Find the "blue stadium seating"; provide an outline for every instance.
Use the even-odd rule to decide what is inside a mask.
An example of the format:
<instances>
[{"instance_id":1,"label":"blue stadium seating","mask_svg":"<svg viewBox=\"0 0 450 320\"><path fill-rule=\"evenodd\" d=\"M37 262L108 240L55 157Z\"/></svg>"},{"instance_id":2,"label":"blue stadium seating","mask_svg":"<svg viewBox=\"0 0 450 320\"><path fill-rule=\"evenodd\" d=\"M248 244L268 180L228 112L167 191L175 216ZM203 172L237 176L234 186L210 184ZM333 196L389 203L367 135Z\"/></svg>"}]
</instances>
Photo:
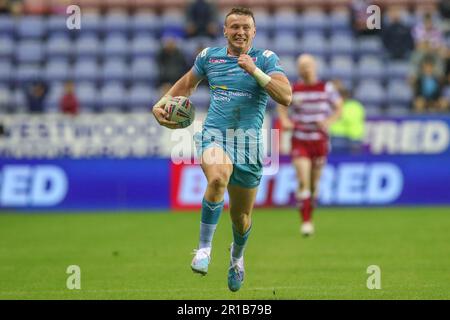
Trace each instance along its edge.
<instances>
[{"instance_id":1,"label":"blue stadium seating","mask_svg":"<svg viewBox=\"0 0 450 320\"><path fill-rule=\"evenodd\" d=\"M138 84L130 88L130 89L127 95L127 100L132 110L149 110L153 104L157 102L158 92L150 86L142 85Z\"/></svg>"},{"instance_id":2,"label":"blue stadium seating","mask_svg":"<svg viewBox=\"0 0 450 320\"><path fill-rule=\"evenodd\" d=\"M209 88L206 86L199 86L192 96L190 98L195 107L202 109L206 109L209 106L210 98Z\"/></svg>"},{"instance_id":3,"label":"blue stadium seating","mask_svg":"<svg viewBox=\"0 0 450 320\"><path fill-rule=\"evenodd\" d=\"M302 53L308 53L319 56L323 58L328 55L329 51L329 48L327 43L325 37L318 35L320 34L308 34L304 36L300 42L299 52Z\"/></svg>"},{"instance_id":4,"label":"blue stadium seating","mask_svg":"<svg viewBox=\"0 0 450 320\"><path fill-rule=\"evenodd\" d=\"M125 61L121 59L113 58L114 59L109 59L105 61L101 72L101 76L104 83L110 81L117 82L124 82L128 80L129 74L129 69Z\"/></svg>"},{"instance_id":5,"label":"blue stadium seating","mask_svg":"<svg viewBox=\"0 0 450 320\"><path fill-rule=\"evenodd\" d=\"M69 37L65 35L61 34L56 34L50 37L46 43L46 54L49 59L64 57L68 57L67 58L71 56L73 52L73 44Z\"/></svg>"},{"instance_id":6,"label":"blue stadium seating","mask_svg":"<svg viewBox=\"0 0 450 320\"><path fill-rule=\"evenodd\" d=\"M357 100L361 101L362 104L366 106L372 106L375 108L379 108L383 106L386 101L385 91L381 83L376 81L370 80L362 80L357 86L354 91L354 95Z\"/></svg>"},{"instance_id":7,"label":"blue stadium seating","mask_svg":"<svg viewBox=\"0 0 450 320\"><path fill-rule=\"evenodd\" d=\"M380 38L374 37L363 37L358 40L357 49L358 56L359 55L377 55L381 57L383 56L384 51L384 47L382 42Z\"/></svg>"},{"instance_id":8,"label":"blue stadium seating","mask_svg":"<svg viewBox=\"0 0 450 320\"><path fill-rule=\"evenodd\" d=\"M66 26L67 21L67 17L62 15L51 15L47 20L47 29L48 33L52 34L55 33L66 33L67 31L67 24ZM82 28L84 28L84 25L82 25Z\"/></svg>"},{"instance_id":9,"label":"blue stadium seating","mask_svg":"<svg viewBox=\"0 0 450 320\"><path fill-rule=\"evenodd\" d=\"M99 106L100 111L111 109L121 109L124 107L126 99L126 92L122 84L113 82L104 85L100 91L100 102Z\"/></svg>"},{"instance_id":10,"label":"blue stadium seating","mask_svg":"<svg viewBox=\"0 0 450 320\"><path fill-rule=\"evenodd\" d=\"M17 68L15 74L15 80L17 85L20 86L24 85L27 83L38 80L43 80L42 77L42 70L40 66L39 65L31 64L20 64Z\"/></svg>"},{"instance_id":11,"label":"blue stadium seating","mask_svg":"<svg viewBox=\"0 0 450 320\"><path fill-rule=\"evenodd\" d=\"M60 101L64 90L64 86L61 83L57 83L51 86L50 85L49 91L44 103L44 106L47 111L55 111L59 110Z\"/></svg>"},{"instance_id":12,"label":"blue stadium seating","mask_svg":"<svg viewBox=\"0 0 450 320\"><path fill-rule=\"evenodd\" d=\"M353 61L351 57L347 56L335 56L330 59L329 77L339 79L350 81L353 79L354 75L355 66Z\"/></svg>"},{"instance_id":13,"label":"blue stadium seating","mask_svg":"<svg viewBox=\"0 0 450 320\"><path fill-rule=\"evenodd\" d=\"M154 61L154 60L147 58L140 58L134 60L131 65L131 77L133 82L142 83L142 82L154 85L157 79L158 75L158 67Z\"/></svg>"},{"instance_id":14,"label":"blue stadium seating","mask_svg":"<svg viewBox=\"0 0 450 320\"><path fill-rule=\"evenodd\" d=\"M300 17L294 12L296 11L283 11L281 12L276 12L272 21L273 21L274 29L280 32L298 32L300 29Z\"/></svg>"},{"instance_id":15,"label":"blue stadium seating","mask_svg":"<svg viewBox=\"0 0 450 320\"><path fill-rule=\"evenodd\" d=\"M10 63L6 60L4 61L0 61L0 84L3 85L8 85L12 79L13 70L12 69L11 63Z\"/></svg>"},{"instance_id":16,"label":"blue stadium seating","mask_svg":"<svg viewBox=\"0 0 450 320\"><path fill-rule=\"evenodd\" d=\"M340 10L342 11L334 11L330 14L329 19L329 26L331 30L351 30L350 16L348 12L344 11Z\"/></svg>"},{"instance_id":17,"label":"blue stadium seating","mask_svg":"<svg viewBox=\"0 0 450 320\"><path fill-rule=\"evenodd\" d=\"M405 81L397 80L392 80L388 82L387 89L387 98L389 105L398 105L406 107L410 107L410 104L413 98L413 93L412 89Z\"/></svg>"},{"instance_id":18,"label":"blue stadium seating","mask_svg":"<svg viewBox=\"0 0 450 320\"><path fill-rule=\"evenodd\" d=\"M130 30L131 24L129 16L125 13L110 13L112 14L108 14L104 17L103 24L103 29L106 35L107 34L113 32L119 32L126 33Z\"/></svg>"},{"instance_id":19,"label":"blue stadium seating","mask_svg":"<svg viewBox=\"0 0 450 320\"><path fill-rule=\"evenodd\" d=\"M65 81L70 78L71 78L72 75L70 66L67 60L61 59L57 60L51 60L48 62L44 71L45 75L44 78L49 82L61 82Z\"/></svg>"},{"instance_id":20,"label":"blue stadium seating","mask_svg":"<svg viewBox=\"0 0 450 320\"><path fill-rule=\"evenodd\" d=\"M0 58L8 58L12 56L14 52L14 48L15 44L13 40L10 37L6 36L1 36L0 39Z\"/></svg>"},{"instance_id":21,"label":"blue stadium seating","mask_svg":"<svg viewBox=\"0 0 450 320\"><path fill-rule=\"evenodd\" d=\"M146 56L155 56L156 54L159 50L161 46L159 42L156 39L149 35L145 35L141 34L133 38L130 43L132 55L136 58Z\"/></svg>"},{"instance_id":22,"label":"blue stadium seating","mask_svg":"<svg viewBox=\"0 0 450 320\"><path fill-rule=\"evenodd\" d=\"M88 36L83 36L77 39L75 43L75 48L77 56L88 57L96 58L99 54L101 49L101 45L99 40L98 40L97 36L93 35L86 35Z\"/></svg>"},{"instance_id":23,"label":"blue stadium seating","mask_svg":"<svg viewBox=\"0 0 450 320\"><path fill-rule=\"evenodd\" d=\"M358 63L356 70L356 74L360 80L372 79L377 80L383 80L385 73L385 69L384 64L381 59L380 59L375 56L363 56Z\"/></svg>"},{"instance_id":24,"label":"blue stadium seating","mask_svg":"<svg viewBox=\"0 0 450 320\"><path fill-rule=\"evenodd\" d=\"M115 57L126 58L128 54L129 44L127 38L122 35L114 34L110 36L109 36L104 40L103 49L102 49L104 58L105 57Z\"/></svg>"},{"instance_id":25,"label":"blue stadium seating","mask_svg":"<svg viewBox=\"0 0 450 320\"><path fill-rule=\"evenodd\" d=\"M407 79L408 74L410 71L410 67L411 69L409 62L405 61L393 61L389 63L388 64L386 68L387 76L390 79L404 80L405 82Z\"/></svg>"},{"instance_id":26,"label":"blue stadium seating","mask_svg":"<svg viewBox=\"0 0 450 320\"><path fill-rule=\"evenodd\" d=\"M82 110L89 110L91 111L97 109L98 94L96 89L94 83L90 82L79 82L76 86L76 94L81 106Z\"/></svg>"},{"instance_id":27,"label":"blue stadium seating","mask_svg":"<svg viewBox=\"0 0 450 320\"><path fill-rule=\"evenodd\" d=\"M275 51L279 55L290 55L295 56L299 51L299 43L296 37L289 33L286 34L281 36L275 37L275 38L269 47L271 49Z\"/></svg>"},{"instance_id":28,"label":"blue stadium seating","mask_svg":"<svg viewBox=\"0 0 450 320\"><path fill-rule=\"evenodd\" d=\"M24 16L16 21L16 30L17 36L23 39L29 38L34 39L39 39L43 37L46 33L46 22L43 17L39 16Z\"/></svg>"},{"instance_id":29,"label":"blue stadium seating","mask_svg":"<svg viewBox=\"0 0 450 320\"><path fill-rule=\"evenodd\" d=\"M130 28L131 28L133 34L137 34L141 33L157 35L160 31L160 27L161 23L159 16L158 16L153 13L137 13L133 18L131 22Z\"/></svg>"},{"instance_id":30,"label":"blue stadium seating","mask_svg":"<svg viewBox=\"0 0 450 320\"><path fill-rule=\"evenodd\" d=\"M301 30L305 33L313 31L326 31L329 27L329 20L328 16L321 11L315 11L311 12L307 12L302 15L299 18Z\"/></svg>"},{"instance_id":31,"label":"blue stadium seating","mask_svg":"<svg viewBox=\"0 0 450 320\"><path fill-rule=\"evenodd\" d=\"M21 63L41 63L44 59L44 49L41 41L34 40L24 40L17 43L16 50L15 54L18 62Z\"/></svg>"},{"instance_id":32,"label":"blue stadium seating","mask_svg":"<svg viewBox=\"0 0 450 320\"><path fill-rule=\"evenodd\" d=\"M330 47L330 52L331 52L336 55L352 55L354 51L356 46L353 37L343 34L334 34L330 39L329 45Z\"/></svg>"},{"instance_id":33,"label":"blue stadium seating","mask_svg":"<svg viewBox=\"0 0 450 320\"><path fill-rule=\"evenodd\" d=\"M6 34L7 35L13 35L15 27L14 21L12 17L10 16L0 14L0 35Z\"/></svg>"},{"instance_id":34,"label":"blue stadium seating","mask_svg":"<svg viewBox=\"0 0 450 320\"><path fill-rule=\"evenodd\" d=\"M77 81L92 81L94 82L98 80L101 75L100 70L101 70L98 65L96 61L91 59L90 60L86 59L81 59L83 60L79 60L74 64L73 71L74 79Z\"/></svg>"}]
</instances>

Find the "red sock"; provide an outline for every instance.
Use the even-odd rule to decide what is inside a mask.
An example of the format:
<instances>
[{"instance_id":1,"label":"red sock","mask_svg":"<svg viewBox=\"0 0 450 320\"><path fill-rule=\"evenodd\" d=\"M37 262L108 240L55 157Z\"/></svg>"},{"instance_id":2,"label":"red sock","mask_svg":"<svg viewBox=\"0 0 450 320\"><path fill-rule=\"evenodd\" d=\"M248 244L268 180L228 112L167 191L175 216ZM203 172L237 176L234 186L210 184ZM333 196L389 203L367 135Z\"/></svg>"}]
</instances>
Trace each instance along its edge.
<instances>
[{"instance_id":1,"label":"red sock","mask_svg":"<svg viewBox=\"0 0 450 320\"><path fill-rule=\"evenodd\" d=\"M308 198L301 200L300 211L301 217L303 222L307 222L311 220L312 212L313 209L311 201L311 197L308 197Z\"/></svg>"}]
</instances>

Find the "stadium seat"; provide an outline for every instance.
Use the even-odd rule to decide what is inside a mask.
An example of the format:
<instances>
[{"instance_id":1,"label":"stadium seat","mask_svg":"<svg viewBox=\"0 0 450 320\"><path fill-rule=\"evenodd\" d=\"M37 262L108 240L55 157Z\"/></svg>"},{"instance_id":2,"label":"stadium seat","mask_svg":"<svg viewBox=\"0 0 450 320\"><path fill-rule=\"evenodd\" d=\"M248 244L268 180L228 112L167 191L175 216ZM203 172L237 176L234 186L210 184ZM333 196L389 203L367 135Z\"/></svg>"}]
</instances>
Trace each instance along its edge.
<instances>
[{"instance_id":1,"label":"stadium seat","mask_svg":"<svg viewBox=\"0 0 450 320\"><path fill-rule=\"evenodd\" d=\"M57 82L64 81L70 78L71 78L72 74L71 73L71 69L67 60L57 59L59 60L49 60L47 63L45 70L44 69L45 74L44 78L49 82Z\"/></svg>"},{"instance_id":2,"label":"stadium seat","mask_svg":"<svg viewBox=\"0 0 450 320\"><path fill-rule=\"evenodd\" d=\"M414 94L412 89L410 85L406 81L396 80L390 80L387 85L387 99L389 105L398 105L406 107L410 107L410 105L413 99Z\"/></svg>"},{"instance_id":3,"label":"stadium seat","mask_svg":"<svg viewBox=\"0 0 450 320\"><path fill-rule=\"evenodd\" d=\"M8 85L10 82L12 78L13 74L13 69L11 63L6 60L2 61L0 61L0 85Z\"/></svg>"},{"instance_id":4,"label":"stadium seat","mask_svg":"<svg viewBox=\"0 0 450 320\"><path fill-rule=\"evenodd\" d=\"M9 89L7 87L3 86L0 83L0 112L4 112L9 110L10 109L11 99L11 93Z\"/></svg>"},{"instance_id":5,"label":"stadium seat","mask_svg":"<svg viewBox=\"0 0 450 320\"><path fill-rule=\"evenodd\" d=\"M91 12L89 12L82 15L81 26L81 30L80 30L82 34L92 34L96 35L101 33L103 31L102 27L103 21L102 17L99 14Z\"/></svg>"},{"instance_id":6,"label":"stadium seat","mask_svg":"<svg viewBox=\"0 0 450 320\"><path fill-rule=\"evenodd\" d=\"M100 52L101 48L101 44L96 36L92 35L87 35L89 36L83 36L78 39L75 43L75 49L77 56L89 57L96 58Z\"/></svg>"},{"instance_id":7,"label":"stadium seat","mask_svg":"<svg viewBox=\"0 0 450 320\"><path fill-rule=\"evenodd\" d=\"M47 30L50 35L56 33L67 33L67 17L63 15L52 15L46 20L47 24ZM84 27L83 24L82 27Z\"/></svg>"},{"instance_id":8,"label":"stadium seat","mask_svg":"<svg viewBox=\"0 0 450 320\"><path fill-rule=\"evenodd\" d=\"M298 55L300 51L299 48L299 42L297 38L288 32L287 34L280 36L275 37L274 39L268 47L273 50L279 55L290 55L294 56Z\"/></svg>"},{"instance_id":9,"label":"stadium seat","mask_svg":"<svg viewBox=\"0 0 450 320\"><path fill-rule=\"evenodd\" d=\"M161 23L159 16L158 16L151 12L146 12L144 13L138 13L133 16L131 23L131 29L134 34L144 33L149 34L158 35L160 31L160 27Z\"/></svg>"},{"instance_id":10,"label":"stadium seat","mask_svg":"<svg viewBox=\"0 0 450 320\"><path fill-rule=\"evenodd\" d=\"M382 106L380 105L362 104L364 105L365 115L367 117L376 117L381 116L384 114L384 110Z\"/></svg>"},{"instance_id":11,"label":"stadium seat","mask_svg":"<svg viewBox=\"0 0 450 320\"><path fill-rule=\"evenodd\" d=\"M125 13L119 12L114 12L109 14L108 14L104 17L103 21L103 25L105 33L107 34L112 32L116 32L127 33L130 29L131 24L129 16Z\"/></svg>"},{"instance_id":12,"label":"stadium seat","mask_svg":"<svg viewBox=\"0 0 450 320\"><path fill-rule=\"evenodd\" d=\"M358 55L377 55L381 57L383 56L385 50L382 41L377 37L364 37L359 39L357 45Z\"/></svg>"},{"instance_id":13,"label":"stadium seat","mask_svg":"<svg viewBox=\"0 0 450 320\"><path fill-rule=\"evenodd\" d=\"M384 105L386 99L385 95L385 91L381 83L373 80L362 80L357 86L354 91L354 95L356 99L360 101L363 105L367 105L374 106L378 108Z\"/></svg>"},{"instance_id":14,"label":"stadium seat","mask_svg":"<svg viewBox=\"0 0 450 320\"><path fill-rule=\"evenodd\" d=\"M121 35L115 34L116 35L113 34L105 39L103 46L103 56L106 57L115 57L126 58L128 53L129 44L127 38Z\"/></svg>"},{"instance_id":15,"label":"stadium seat","mask_svg":"<svg viewBox=\"0 0 450 320\"><path fill-rule=\"evenodd\" d=\"M256 22L256 26L258 34L258 36L262 33L267 33L272 31L273 22L272 17L266 10L256 10L254 11L254 15ZM220 20L220 24L223 24L222 20L221 22Z\"/></svg>"},{"instance_id":16,"label":"stadium seat","mask_svg":"<svg viewBox=\"0 0 450 320\"><path fill-rule=\"evenodd\" d=\"M274 30L276 30L279 32L294 32L296 33L300 31L300 18L295 11L282 11L280 12L275 12L273 19Z\"/></svg>"},{"instance_id":17,"label":"stadium seat","mask_svg":"<svg viewBox=\"0 0 450 320\"><path fill-rule=\"evenodd\" d=\"M411 66L409 62L405 61L391 61L393 62L389 62L386 69L389 79L406 80L410 71Z\"/></svg>"},{"instance_id":18,"label":"stadium seat","mask_svg":"<svg viewBox=\"0 0 450 320\"><path fill-rule=\"evenodd\" d=\"M20 41L17 45L15 49L16 50L15 55L19 63L39 63L43 61L44 57L44 50L41 42L36 40L23 40L25 41Z\"/></svg>"},{"instance_id":19,"label":"stadium seat","mask_svg":"<svg viewBox=\"0 0 450 320\"><path fill-rule=\"evenodd\" d=\"M383 80L385 73L385 68L384 64L381 59L374 56L363 56L360 60L357 65L356 73L357 77L361 80L372 79L379 80Z\"/></svg>"},{"instance_id":20,"label":"stadium seat","mask_svg":"<svg viewBox=\"0 0 450 320\"><path fill-rule=\"evenodd\" d=\"M100 93L100 98L99 111L118 110L122 109L124 107L126 100L126 92L123 86L119 83L109 83L101 88Z\"/></svg>"},{"instance_id":21,"label":"stadium seat","mask_svg":"<svg viewBox=\"0 0 450 320\"><path fill-rule=\"evenodd\" d=\"M404 105L389 105L387 109L386 110L386 115L391 116L405 116L410 114L411 112L411 107L408 105L402 104Z\"/></svg>"},{"instance_id":22,"label":"stadium seat","mask_svg":"<svg viewBox=\"0 0 450 320\"><path fill-rule=\"evenodd\" d=\"M133 110L143 110L147 111L157 102L158 96L158 92L152 87L144 85L136 85L131 87L127 95L127 103L129 107Z\"/></svg>"},{"instance_id":23,"label":"stadium seat","mask_svg":"<svg viewBox=\"0 0 450 320\"><path fill-rule=\"evenodd\" d=\"M1 36L0 39L0 58L8 58L12 56L14 52L15 42L9 37L5 36Z\"/></svg>"},{"instance_id":24,"label":"stadium seat","mask_svg":"<svg viewBox=\"0 0 450 320\"><path fill-rule=\"evenodd\" d=\"M346 10L333 10L329 16L329 22L330 30L351 30L351 26L350 15L348 11Z\"/></svg>"},{"instance_id":25,"label":"stadium seat","mask_svg":"<svg viewBox=\"0 0 450 320\"><path fill-rule=\"evenodd\" d=\"M25 94L22 88L17 88L12 92L12 96L10 101L12 109L11 111L17 113L23 113L27 112L28 107L27 106L27 101L25 95Z\"/></svg>"},{"instance_id":26,"label":"stadium seat","mask_svg":"<svg viewBox=\"0 0 450 320\"><path fill-rule=\"evenodd\" d=\"M267 36L261 35L258 34L255 38L253 42L253 46L256 48L261 49L268 49L271 47L273 47L273 45L271 45L271 40Z\"/></svg>"},{"instance_id":27,"label":"stadium seat","mask_svg":"<svg viewBox=\"0 0 450 320\"><path fill-rule=\"evenodd\" d=\"M33 64L22 64L18 66L16 70L15 77L16 84L20 86L30 82L38 80L42 80L43 74L42 76L42 71L39 65Z\"/></svg>"},{"instance_id":28,"label":"stadium seat","mask_svg":"<svg viewBox=\"0 0 450 320\"><path fill-rule=\"evenodd\" d=\"M300 22L299 24L303 32L306 33L313 31L324 31L328 29L329 25L329 18L326 14L321 11L310 11L312 12L307 11L299 18Z\"/></svg>"},{"instance_id":29,"label":"stadium seat","mask_svg":"<svg viewBox=\"0 0 450 320\"><path fill-rule=\"evenodd\" d=\"M148 35L139 35L135 37L134 37L131 42L131 51L134 58L148 56L155 56L158 51L159 51L160 47L160 43L152 37Z\"/></svg>"},{"instance_id":30,"label":"stadium seat","mask_svg":"<svg viewBox=\"0 0 450 320\"><path fill-rule=\"evenodd\" d=\"M49 91L44 103L46 111L52 111L54 112L59 110L59 106L62 95L64 90L64 86L60 83L57 83L50 86Z\"/></svg>"},{"instance_id":31,"label":"stadium seat","mask_svg":"<svg viewBox=\"0 0 450 320\"><path fill-rule=\"evenodd\" d=\"M128 77L129 69L126 63L122 59L112 58L114 59L109 59L104 62L102 70L101 75L103 82L115 81L122 82L127 81Z\"/></svg>"},{"instance_id":32,"label":"stadium seat","mask_svg":"<svg viewBox=\"0 0 450 320\"><path fill-rule=\"evenodd\" d=\"M289 55L290 56L280 56L280 63L286 74L286 75L291 82L295 82L298 77L297 66L296 60L293 56Z\"/></svg>"},{"instance_id":33,"label":"stadium seat","mask_svg":"<svg viewBox=\"0 0 450 320\"><path fill-rule=\"evenodd\" d=\"M131 78L133 82L142 82L151 84L155 83L158 77L158 67L154 60L147 58L140 58L134 60L131 65Z\"/></svg>"},{"instance_id":34,"label":"stadium seat","mask_svg":"<svg viewBox=\"0 0 450 320\"><path fill-rule=\"evenodd\" d=\"M49 59L64 57L69 58L73 52L73 45L71 41L67 36L60 34L56 34L56 35L51 37L46 43L46 54Z\"/></svg>"},{"instance_id":35,"label":"stadium seat","mask_svg":"<svg viewBox=\"0 0 450 320\"><path fill-rule=\"evenodd\" d=\"M161 34L170 33L177 36L184 37L185 31L184 33L185 27L185 16L183 12L170 10L172 11L165 11L162 16L161 19Z\"/></svg>"},{"instance_id":36,"label":"stadium seat","mask_svg":"<svg viewBox=\"0 0 450 320\"><path fill-rule=\"evenodd\" d=\"M97 108L97 100L98 94L94 84L90 82L81 82L76 85L76 89L75 91L78 99L80 103L80 108L84 110L93 110Z\"/></svg>"},{"instance_id":37,"label":"stadium seat","mask_svg":"<svg viewBox=\"0 0 450 320\"><path fill-rule=\"evenodd\" d=\"M335 56L331 58L329 67L329 77L332 78L350 81L353 80L355 67L352 59L348 56Z\"/></svg>"},{"instance_id":38,"label":"stadium seat","mask_svg":"<svg viewBox=\"0 0 450 320\"><path fill-rule=\"evenodd\" d=\"M0 14L0 35L9 35L9 36L13 35L15 26L14 21L14 20L11 16L2 14Z\"/></svg>"},{"instance_id":39,"label":"stadium seat","mask_svg":"<svg viewBox=\"0 0 450 320\"><path fill-rule=\"evenodd\" d=\"M299 53L308 53L314 55L321 56L319 57L323 58L327 55L329 51L328 44L326 40L323 36L321 36L318 34L306 34L302 39L300 42Z\"/></svg>"},{"instance_id":40,"label":"stadium seat","mask_svg":"<svg viewBox=\"0 0 450 320\"><path fill-rule=\"evenodd\" d=\"M18 37L24 39L38 39L43 38L46 34L46 22L43 17L39 16L23 16L18 20L16 22L16 32Z\"/></svg>"},{"instance_id":41,"label":"stadium seat","mask_svg":"<svg viewBox=\"0 0 450 320\"><path fill-rule=\"evenodd\" d=\"M81 59L76 62L73 68L74 79L77 81L97 81L100 76L101 76L100 69L97 64L95 60L89 59Z\"/></svg>"},{"instance_id":42,"label":"stadium seat","mask_svg":"<svg viewBox=\"0 0 450 320\"><path fill-rule=\"evenodd\" d=\"M356 47L352 36L350 36L342 34L333 34L333 35L330 39L329 45L330 47L330 54L337 55L351 55L353 54Z\"/></svg>"}]
</instances>

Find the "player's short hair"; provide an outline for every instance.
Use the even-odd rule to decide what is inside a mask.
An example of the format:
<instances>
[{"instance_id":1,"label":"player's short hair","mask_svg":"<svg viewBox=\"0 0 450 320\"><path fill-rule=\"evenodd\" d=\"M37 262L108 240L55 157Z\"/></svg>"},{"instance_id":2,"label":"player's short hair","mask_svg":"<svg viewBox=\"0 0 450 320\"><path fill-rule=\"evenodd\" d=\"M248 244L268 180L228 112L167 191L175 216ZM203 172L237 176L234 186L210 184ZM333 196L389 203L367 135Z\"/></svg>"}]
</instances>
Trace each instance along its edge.
<instances>
[{"instance_id":1,"label":"player's short hair","mask_svg":"<svg viewBox=\"0 0 450 320\"><path fill-rule=\"evenodd\" d=\"M249 16L252 17L255 26L256 24L253 12L248 8L244 7L233 7L230 12L226 15L224 23L226 26L226 22L228 17L233 14Z\"/></svg>"}]
</instances>

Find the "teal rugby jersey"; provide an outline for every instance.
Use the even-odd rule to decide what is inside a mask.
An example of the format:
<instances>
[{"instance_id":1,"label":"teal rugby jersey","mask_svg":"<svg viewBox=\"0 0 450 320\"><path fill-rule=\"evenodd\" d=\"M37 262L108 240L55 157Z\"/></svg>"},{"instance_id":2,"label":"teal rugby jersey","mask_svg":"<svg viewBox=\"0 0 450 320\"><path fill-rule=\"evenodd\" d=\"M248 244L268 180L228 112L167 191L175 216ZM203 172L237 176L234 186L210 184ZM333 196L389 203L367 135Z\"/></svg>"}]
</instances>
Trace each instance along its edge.
<instances>
[{"instance_id":1,"label":"teal rugby jersey","mask_svg":"<svg viewBox=\"0 0 450 320\"><path fill-rule=\"evenodd\" d=\"M206 119L203 125L204 129L216 129L225 133L225 129L254 129L259 130L262 126L269 94L257 83L255 79L237 64L238 57L227 55L227 47L205 48L197 57L193 69L197 76L208 81L210 89L210 104ZM252 48L246 53L252 57L257 67L269 75L276 73L286 74L279 63L279 59L277 55L271 51Z\"/></svg>"}]
</instances>

